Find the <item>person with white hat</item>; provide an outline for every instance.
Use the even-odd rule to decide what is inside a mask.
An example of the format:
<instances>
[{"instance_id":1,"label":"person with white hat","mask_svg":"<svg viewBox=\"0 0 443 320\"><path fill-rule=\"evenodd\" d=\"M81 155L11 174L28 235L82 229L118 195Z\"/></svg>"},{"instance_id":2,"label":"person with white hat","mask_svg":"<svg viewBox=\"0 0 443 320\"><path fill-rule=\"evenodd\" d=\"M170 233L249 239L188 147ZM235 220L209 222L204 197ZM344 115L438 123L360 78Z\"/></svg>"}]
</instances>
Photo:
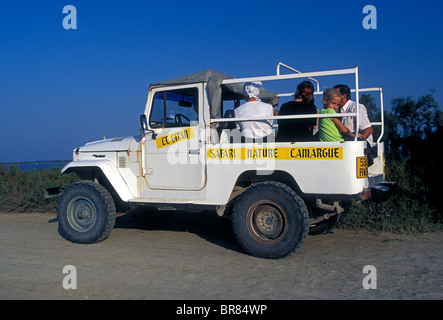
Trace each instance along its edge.
<instances>
[{"instance_id":1,"label":"person with white hat","mask_svg":"<svg viewBox=\"0 0 443 320\"><path fill-rule=\"evenodd\" d=\"M238 118L266 117L267 116L273 117L273 107L269 104L262 102L259 97L260 89L263 83L259 82L248 82L244 84L243 91L246 101L247 102L235 109L235 117ZM241 132L243 137L250 139L261 139L273 133L272 125L274 120L258 120L256 121L244 121L236 122L236 126Z\"/></svg>"}]
</instances>

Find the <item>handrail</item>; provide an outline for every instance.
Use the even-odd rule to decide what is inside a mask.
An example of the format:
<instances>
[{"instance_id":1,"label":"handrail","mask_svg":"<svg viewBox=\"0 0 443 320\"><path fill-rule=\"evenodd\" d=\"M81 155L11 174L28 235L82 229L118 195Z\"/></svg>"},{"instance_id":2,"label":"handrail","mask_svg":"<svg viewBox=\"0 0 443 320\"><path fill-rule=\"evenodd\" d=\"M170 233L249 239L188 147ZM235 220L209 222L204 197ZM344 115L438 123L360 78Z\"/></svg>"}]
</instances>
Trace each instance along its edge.
<instances>
[{"instance_id":1,"label":"handrail","mask_svg":"<svg viewBox=\"0 0 443 320\"><path fill-rule=\"evenodd\" d=\"M384 134L384 103L382 86L379 87L367 88L365 88L359 89L359 92L366 92L379 91L380 93L380 101L381 117L381 121L379 122L370 122L371 125L376 125L381 126L381 131L380 135L377 140L377 144L379 144ZM351 92L356 92L356 90L351 88Z\"/></svg>"},{"instance_id":2,"label":"handrail","mask_svg":"<svg viewBox=\"0 0 443 320\"><path fill-rule=\"evenodd\" d=\"M381 89L381 87L376 87L372 88L360 88L359 91L360 93L363 92L380 91ZM281 93L276 95L279 97L293 96L295 94L293 93ZM315 95L321 95L324 93L322 92L315 91L314 94ZM351 93L355 93L356 90L354 89L350 89L351 91Z\"/></svg>"},{"instance_id":3,"label":"handrail","mask_svg":"<svg viewBox=\"0 0 443 320\"><path fill-rule=\"evenodd\" d=\"M233 122L254 121L263 120L286 119L299 119L322 118L336 118L350 116L356 116L358 113L339 113L335 114L316 114L296 115L270 116L255 117L235 118L219 118L210 120L211 123L228 122Z\"/></svg>"},{"instance_id":4,"label":"handrail","mask_svg":"<svg viewBox=\"0 0 443 320\"><path fill-rule=\"evenodd\" d=\"M377 141L377 144L379 144L384 134L384 108L383 95L383 91L381 85L380 87L380 91L381 109L381 123L382 121L381 127L381 131L380 136Z\"/></svg>"},{"instance_id":5,"label":"handrail","mask_svg":"<svg viewBox=\"0 0 443 320\"><path fill-rule=\"evenodd\" d=\"M358 68L356 65L355 81L355 85L356 107L357 113L356 120L356 124L354 141L357 141L358 137L359 129L359 120L360 114L359 109L359 85L358 72Z\"/></svg>"},{"instance_id":6,"label":"handrail","mask_svg":"<svg viewBox=\"0 0 443 320\"><path fill-rule=\"evenodd\" d=\"M281 62L279 62L277 66L277 75L280 75L280 66L282 66L296 73L303 73ZM320 88L319 81L311 77L306 77L309 79L315 82L317 86L317 91L315 92L320 92Z\"/></svg>"},{"instance_id":7,"label":"handrail","mask_svg":"<svg viewBox=\"0 0 443 320\"><path fill-rule=\"evenodd\" d=\"M355 68L347 69L341 69L328 71L324 71L304 73L289 74L285 75L266 76L252 77L242 78L226 79L222 81L223 84L227 84L247 82L260 81L266 81L281 80L303 78L310 78L314 76L330 76L334 75L355 74L357 73L357 65ZM260 117L238 118L220 118L210 119L210 123L241 121L273 120L276 119L297 119L320 118L328 118L350 116L358 116L358 109L356 113L341 113L334 115L329 114L325 115L318 114L302 115L273 116L271 117ZM321 94L321 92L314 92L314 94Z\"/></svg>"},{"instance_id":8,"label":"handrail","mask_svg":"<svg viewBox=\"0 0 443 320\"><path fill-rule=\"evenodd\" d=\"M379 144L384 134L384 108L382 87L366 88L359 88L358 71L358 66L348 69L340 69L336 70L302 73L299 71L280 62L277 64L277 75L273 76L264 76L228 79L222 81L223 84L239 83L257 81L267 81L306 78L310 79L316 82L317 86L317 91L314 92L314 95L319 95L323 93L319 91L319 83L314 77L353 74L355 75L355 89L351 89L351 92L356 93L356 105L359 106L359 93L361 92L380 91L381 109L381 122L371 122L371 125L381 125L382 129L380 136L377 141ZM222 118L210 119L210 123L241 121L274 120L277 119L298 119L321 118L335 118L349 116L356 116L356 128L355 132L358 132L359 126L359 108L357 108L357 113L347 113L329 114L323 115L319 114L301 115L274 116L270 117L240 118ZM282 66L296 72L295 74L290 74L280 75L280 66ZM292 96L294 93L279 93L277 97ZM358 135L355 135L355 142L357 140Z\"/></svg>"},{"instance_id":9,"label":"handrail","mask_svg":"<svg viewBox=\"0 0 443 320\"><path fill-rule=\"evenodd\" d=\"M313 72L296 74L278 75L270 76L266 76L248 77L244 78L224 79L221 84L226 84L239 83L259 81L265 81L282 80L293 79L306 78L316 76L330 76L335 75L356 74L356 67L351 69L343 69L327 71Z\"/></svg>"}]
</instances>

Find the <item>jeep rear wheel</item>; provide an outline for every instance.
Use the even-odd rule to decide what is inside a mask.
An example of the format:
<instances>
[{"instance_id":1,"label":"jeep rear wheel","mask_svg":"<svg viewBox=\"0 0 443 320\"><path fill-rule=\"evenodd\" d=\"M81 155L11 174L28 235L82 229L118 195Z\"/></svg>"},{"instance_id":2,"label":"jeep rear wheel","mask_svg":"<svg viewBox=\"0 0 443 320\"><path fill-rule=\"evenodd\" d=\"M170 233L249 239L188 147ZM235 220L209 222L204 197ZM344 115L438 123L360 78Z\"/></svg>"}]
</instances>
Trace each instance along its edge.
<instances>
[{"instance_id":1,"label":"jeep rear wheel","mask_svg":"<svg viewBox=\"0 0 443 320\"><path fill-rule=\"evenodd\" d=\"M116 218L116 211L115 204L111 195L104 187L96 183L89 181L82 181L68 187L63 193L59 201L57 209L57 216L59 224L59 233L66 239L72 242L79 243L94 243L99 242L108 237L114 226Z\"/></svg>"},{"instance_id":2,"label":"jeep rear wheel","mask_svg":"<svg viewBox=\"0 0 443 320\"><path fill-rule=\"evenodd\" d=\"M308 211L304 202L294 191L284 184L277 182L262 182L254 185L245 190L239 197L234 206L232 217L234 232L238 241L245 250L250 254L258 257L275 259L287 256L299 248L304 241L308 233L309 227L309 218Z\"/></svg>"}]
</instances>

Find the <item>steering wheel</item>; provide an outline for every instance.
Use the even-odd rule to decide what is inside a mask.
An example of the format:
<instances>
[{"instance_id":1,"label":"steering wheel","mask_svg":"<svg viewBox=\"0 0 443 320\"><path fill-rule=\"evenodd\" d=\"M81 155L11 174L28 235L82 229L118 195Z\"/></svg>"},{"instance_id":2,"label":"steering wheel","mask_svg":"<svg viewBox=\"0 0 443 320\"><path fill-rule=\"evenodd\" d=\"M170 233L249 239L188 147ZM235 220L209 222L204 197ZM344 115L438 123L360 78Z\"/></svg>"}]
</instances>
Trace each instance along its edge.
<instances>
[{"instance_id":1,"label":"steering wheel","mask_svg":"<svg viewBox=\"0 0 443 320\"><path fill-rule=\"evenodd\" d=\"M176 123L182 125L183 123L183 119L187 120L190 125L190 121L191 122L189 118L182 114L178 113L176 114L174 119Z\"/></svg>"}]
</instances>

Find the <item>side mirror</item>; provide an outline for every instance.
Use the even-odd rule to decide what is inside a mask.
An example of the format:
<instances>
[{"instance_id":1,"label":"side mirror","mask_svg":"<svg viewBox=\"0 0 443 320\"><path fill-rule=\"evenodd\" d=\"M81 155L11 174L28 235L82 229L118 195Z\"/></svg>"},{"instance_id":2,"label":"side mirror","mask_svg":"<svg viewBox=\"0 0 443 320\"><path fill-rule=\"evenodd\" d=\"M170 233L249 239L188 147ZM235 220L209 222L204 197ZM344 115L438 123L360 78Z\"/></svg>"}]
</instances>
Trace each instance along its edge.
<instances>
[{"instance_id":1,"label":"side mirror","mask_svg":"<svg viewBox=\"0 0 443 320\"><path fill-rule=\"evenodd\" d=\"M145 131L148 129L147 119L145 114L143 114L140 116L140 120L141 128L144 132Z\"/></svg>"},{"instance_id":2,"label":"side mirror","mask_svg":"<svg viewBox=\"0 0 443 320\"><path fill-rule=\"evenodd\" d=\"M148 129L147 118L145 114L142 114L140 117L141 130L141 134L144 135L146 133L151 133L152 135L152 139L154 139L156 138L156 134L155 134L154 130L152 130Z\"/></svg>"}]
</instances>

